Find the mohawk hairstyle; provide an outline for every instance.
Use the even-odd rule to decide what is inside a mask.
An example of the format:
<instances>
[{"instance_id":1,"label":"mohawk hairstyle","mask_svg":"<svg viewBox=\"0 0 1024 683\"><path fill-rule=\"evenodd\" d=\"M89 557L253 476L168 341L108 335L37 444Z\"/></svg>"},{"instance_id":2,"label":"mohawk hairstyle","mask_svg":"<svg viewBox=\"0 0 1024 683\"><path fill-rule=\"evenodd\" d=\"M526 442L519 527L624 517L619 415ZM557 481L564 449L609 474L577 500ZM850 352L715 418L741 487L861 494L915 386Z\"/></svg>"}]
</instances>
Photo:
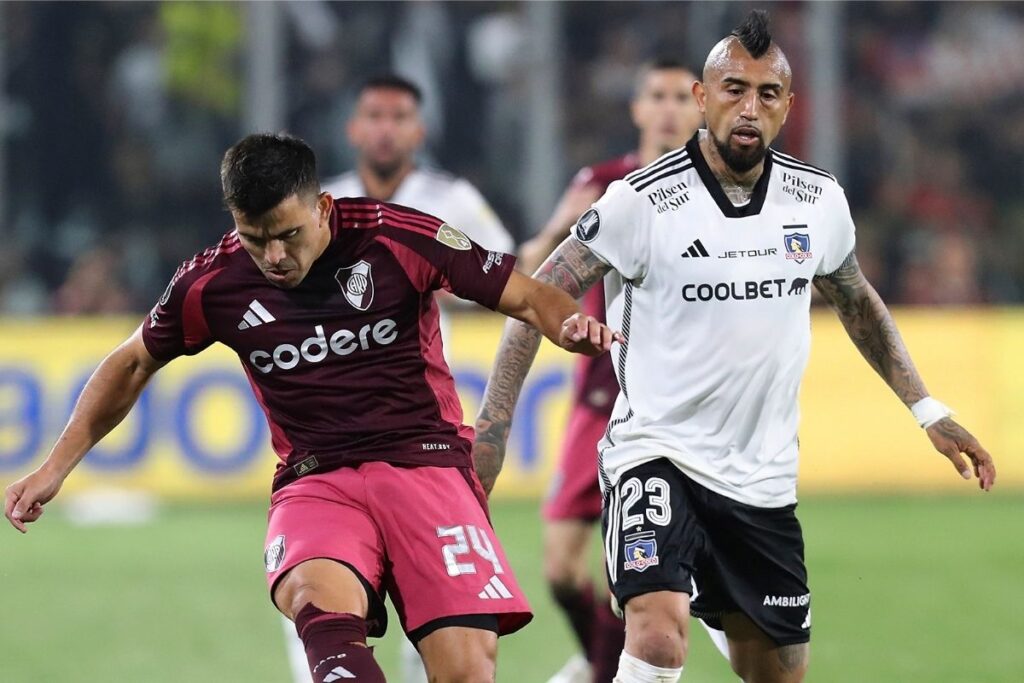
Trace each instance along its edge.
<instances>
[{"instance_id":1,"label":"mohawk hairstyle","mask_svg":"<svg viewBox=\"0 0 1024 683\"><path fill-rule=\"evenodd\" d=\"M736 37L751 56L758 60L768 51L772 42L772 37L769 27L769 17L767 11L754 9L749 13L743 23L734 29L730 35Z\"/></svg>"}]
</instances>

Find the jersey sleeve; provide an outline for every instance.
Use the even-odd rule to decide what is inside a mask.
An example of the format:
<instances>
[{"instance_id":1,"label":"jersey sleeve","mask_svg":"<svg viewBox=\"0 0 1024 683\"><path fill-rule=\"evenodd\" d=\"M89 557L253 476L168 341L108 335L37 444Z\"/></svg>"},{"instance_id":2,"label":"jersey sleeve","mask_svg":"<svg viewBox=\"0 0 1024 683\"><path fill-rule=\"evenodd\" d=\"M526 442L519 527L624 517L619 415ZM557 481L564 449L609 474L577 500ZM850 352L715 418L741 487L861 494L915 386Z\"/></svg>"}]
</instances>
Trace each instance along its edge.
<instances>
[{"instance_id":1,"label":"jersey sleeve","mask_svg":"<svg viewBox=\"0 0 1024 683\"><path fill-rule=\"evenodd\" d=\"M143 342L151 356L159 361L169 361L181 355L193 355L208 347L213 342L202 308L202 291L205 284L220 271L199 272L188 269L185 263L171 280L161 298L150 312L142 327Z\"/></svg>"},{"instance_id":2,"label":"jersey sleeve","mask_svg":"<svg viewBox=\"0 0 1024 683\"><path fill-rule=\"evenodd\" d=\"M855 227L845 193L839 185L835 185L832 195L825 209L824 223L827 228L827 236L824 255L818 263L817 276L829 275L837 270L854 249L855 245Z\"/></svg>"},{"instance_id":3,"label":"jersey sleeve","mask_svg":"<svg viewBox=\"0 0 1024 683\"><path fill-rule=\"evenodd\" d=\"M452 211L443 217L454 225L459 226L471 240L490 250L501 252L511 252L514 247L514 241L492 208L477 188L464 179L459 179L452 185Z\"/></svg>"},{"instance_id":4,"label":"jersey sleeve","mask_svg":"<svg viewBox=\"0 0 1024 683\"><path fill-rule=\"evenodd\" d=\"M422 292L443 289L461 298L473 301L493 310L497 308L501 296L514 268L516 257L506 253L488 250L471 240L456 227L427 214L395 205L387 205L388 210L394 217L394 224L385 229L382 235L415 287Z\"/></svg>"},{"instance_id":5,"label":"jersey sleeve","mask_svg":"<svg viewBox=\"0 0 1024 683\"><path fill-rule=\"evenodd\" d=\"M642 279L646 274L649 262L650 237L649 232L650 215L641 198L627 182L619 180L612 183L604 195L586 212L580 217L572 231L573 237L588 247L599 258L617 271L627 280Z\"/></svg>"}]
</instances>

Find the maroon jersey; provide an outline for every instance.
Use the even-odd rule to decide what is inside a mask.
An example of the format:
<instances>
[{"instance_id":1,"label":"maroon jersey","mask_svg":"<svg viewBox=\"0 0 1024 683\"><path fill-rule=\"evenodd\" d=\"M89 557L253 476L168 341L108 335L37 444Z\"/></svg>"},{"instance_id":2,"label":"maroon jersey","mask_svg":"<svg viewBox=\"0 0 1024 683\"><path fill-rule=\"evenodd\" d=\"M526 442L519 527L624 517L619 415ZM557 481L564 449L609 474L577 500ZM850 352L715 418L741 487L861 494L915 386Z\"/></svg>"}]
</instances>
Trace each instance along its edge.
<instances>
[{"instance_id":1,"label":"maroon jersey","mask_svg":"<svg viewBox=\"0 0 1024 683\"><path fill-rule=\"evenodd\" d=\"M182 264L143 327L143 338L150 355L162 361L197 353L218 341L236 351L270 425L273 448L281 459L274 480L274 491L303 475L371 461L409 465L470 466L473 429L462 424L462 410L442 348L434 290L442 289L495 309L514 266L513 256L486 251L439 219L408 208L364 198L336 199L330 222L332 241L301 283L293 289L277 288L266 279L232 231L213 247Z\"/></svg>"},{"instance_id":2,"label":"maroon jersey","mask_svg":"<svg viewBox=\"0 0 1024 683\"><path fill-rule=\"evenodd\" d=\"M575 383L574 401L606 415L611 415L619 389L610 354L602 354L596 357L581 356L577 364ZM630 153L621 157L582 169L577 174L571 183L574 188L592 187L603 194L612 182L623 178L640 167L637 153ZM581 306L583 312L605 322L605 300L603 284L591 288L584 297Z\"/></svg>"}]
</instances>

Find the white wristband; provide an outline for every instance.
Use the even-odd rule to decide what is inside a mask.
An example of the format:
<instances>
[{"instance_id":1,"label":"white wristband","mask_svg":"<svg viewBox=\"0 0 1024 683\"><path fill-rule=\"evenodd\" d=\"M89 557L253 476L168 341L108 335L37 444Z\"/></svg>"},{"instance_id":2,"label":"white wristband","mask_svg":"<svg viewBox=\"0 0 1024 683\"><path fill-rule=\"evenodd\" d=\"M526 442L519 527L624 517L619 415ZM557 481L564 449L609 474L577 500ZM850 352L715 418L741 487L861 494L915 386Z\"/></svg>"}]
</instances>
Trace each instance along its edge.
<instances>
[{"instance_id":1,"label":"white wristband","mask_svg":"<svg viewBox=\"0 0 1024 683\"><path fill-rule=\"evenodd\" d=\"M927 428L941 420L954 414L950 408L939 401L929 396L922 399L912 405L910 409L918 424L923 428Z\"/></svg>"}]
</instances>

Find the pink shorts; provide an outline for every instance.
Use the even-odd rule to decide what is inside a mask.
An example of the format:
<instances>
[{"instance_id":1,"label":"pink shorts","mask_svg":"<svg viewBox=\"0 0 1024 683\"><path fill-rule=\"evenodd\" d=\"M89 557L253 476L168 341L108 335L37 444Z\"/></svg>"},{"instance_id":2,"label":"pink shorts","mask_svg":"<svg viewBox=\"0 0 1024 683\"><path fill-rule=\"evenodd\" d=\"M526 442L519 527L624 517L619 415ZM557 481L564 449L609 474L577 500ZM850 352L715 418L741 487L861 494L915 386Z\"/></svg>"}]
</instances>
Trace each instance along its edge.
<instances>
[{"instance_id":1,"label":"pink shorts","mask_svg":"<svg viewBox=\"0 0 1024 683\"><path fill-rule=\"evenodd\" d=\"M383 462L371 462L319 474L307 475L275 492L271 498L265 556L268 583L272 594L277 583L292 567L314 558L332 558L352 568L362 580L370 596L371 636L382 636L387 624L382 600L385 592L391 596L406 633L411 634L440 619L489 615L496 616L499 634L511 633L526 625L533 616L489 522L484 494L474 473L468 468L394 466Z\"/></svg>"},{"instance_id":2,"label":"pink shorts","mask_svg":"<svg viewBox=\"0 0 1024 683\"><path fill-rule=\"evenodd\" d=\"M576 403L571 412L554 481L543 508L543 516L547 521L568 520L595 521L601 517L602 499L598 475L597 446L607 427L608 416Z\"/></svg>"}]
</instances>

